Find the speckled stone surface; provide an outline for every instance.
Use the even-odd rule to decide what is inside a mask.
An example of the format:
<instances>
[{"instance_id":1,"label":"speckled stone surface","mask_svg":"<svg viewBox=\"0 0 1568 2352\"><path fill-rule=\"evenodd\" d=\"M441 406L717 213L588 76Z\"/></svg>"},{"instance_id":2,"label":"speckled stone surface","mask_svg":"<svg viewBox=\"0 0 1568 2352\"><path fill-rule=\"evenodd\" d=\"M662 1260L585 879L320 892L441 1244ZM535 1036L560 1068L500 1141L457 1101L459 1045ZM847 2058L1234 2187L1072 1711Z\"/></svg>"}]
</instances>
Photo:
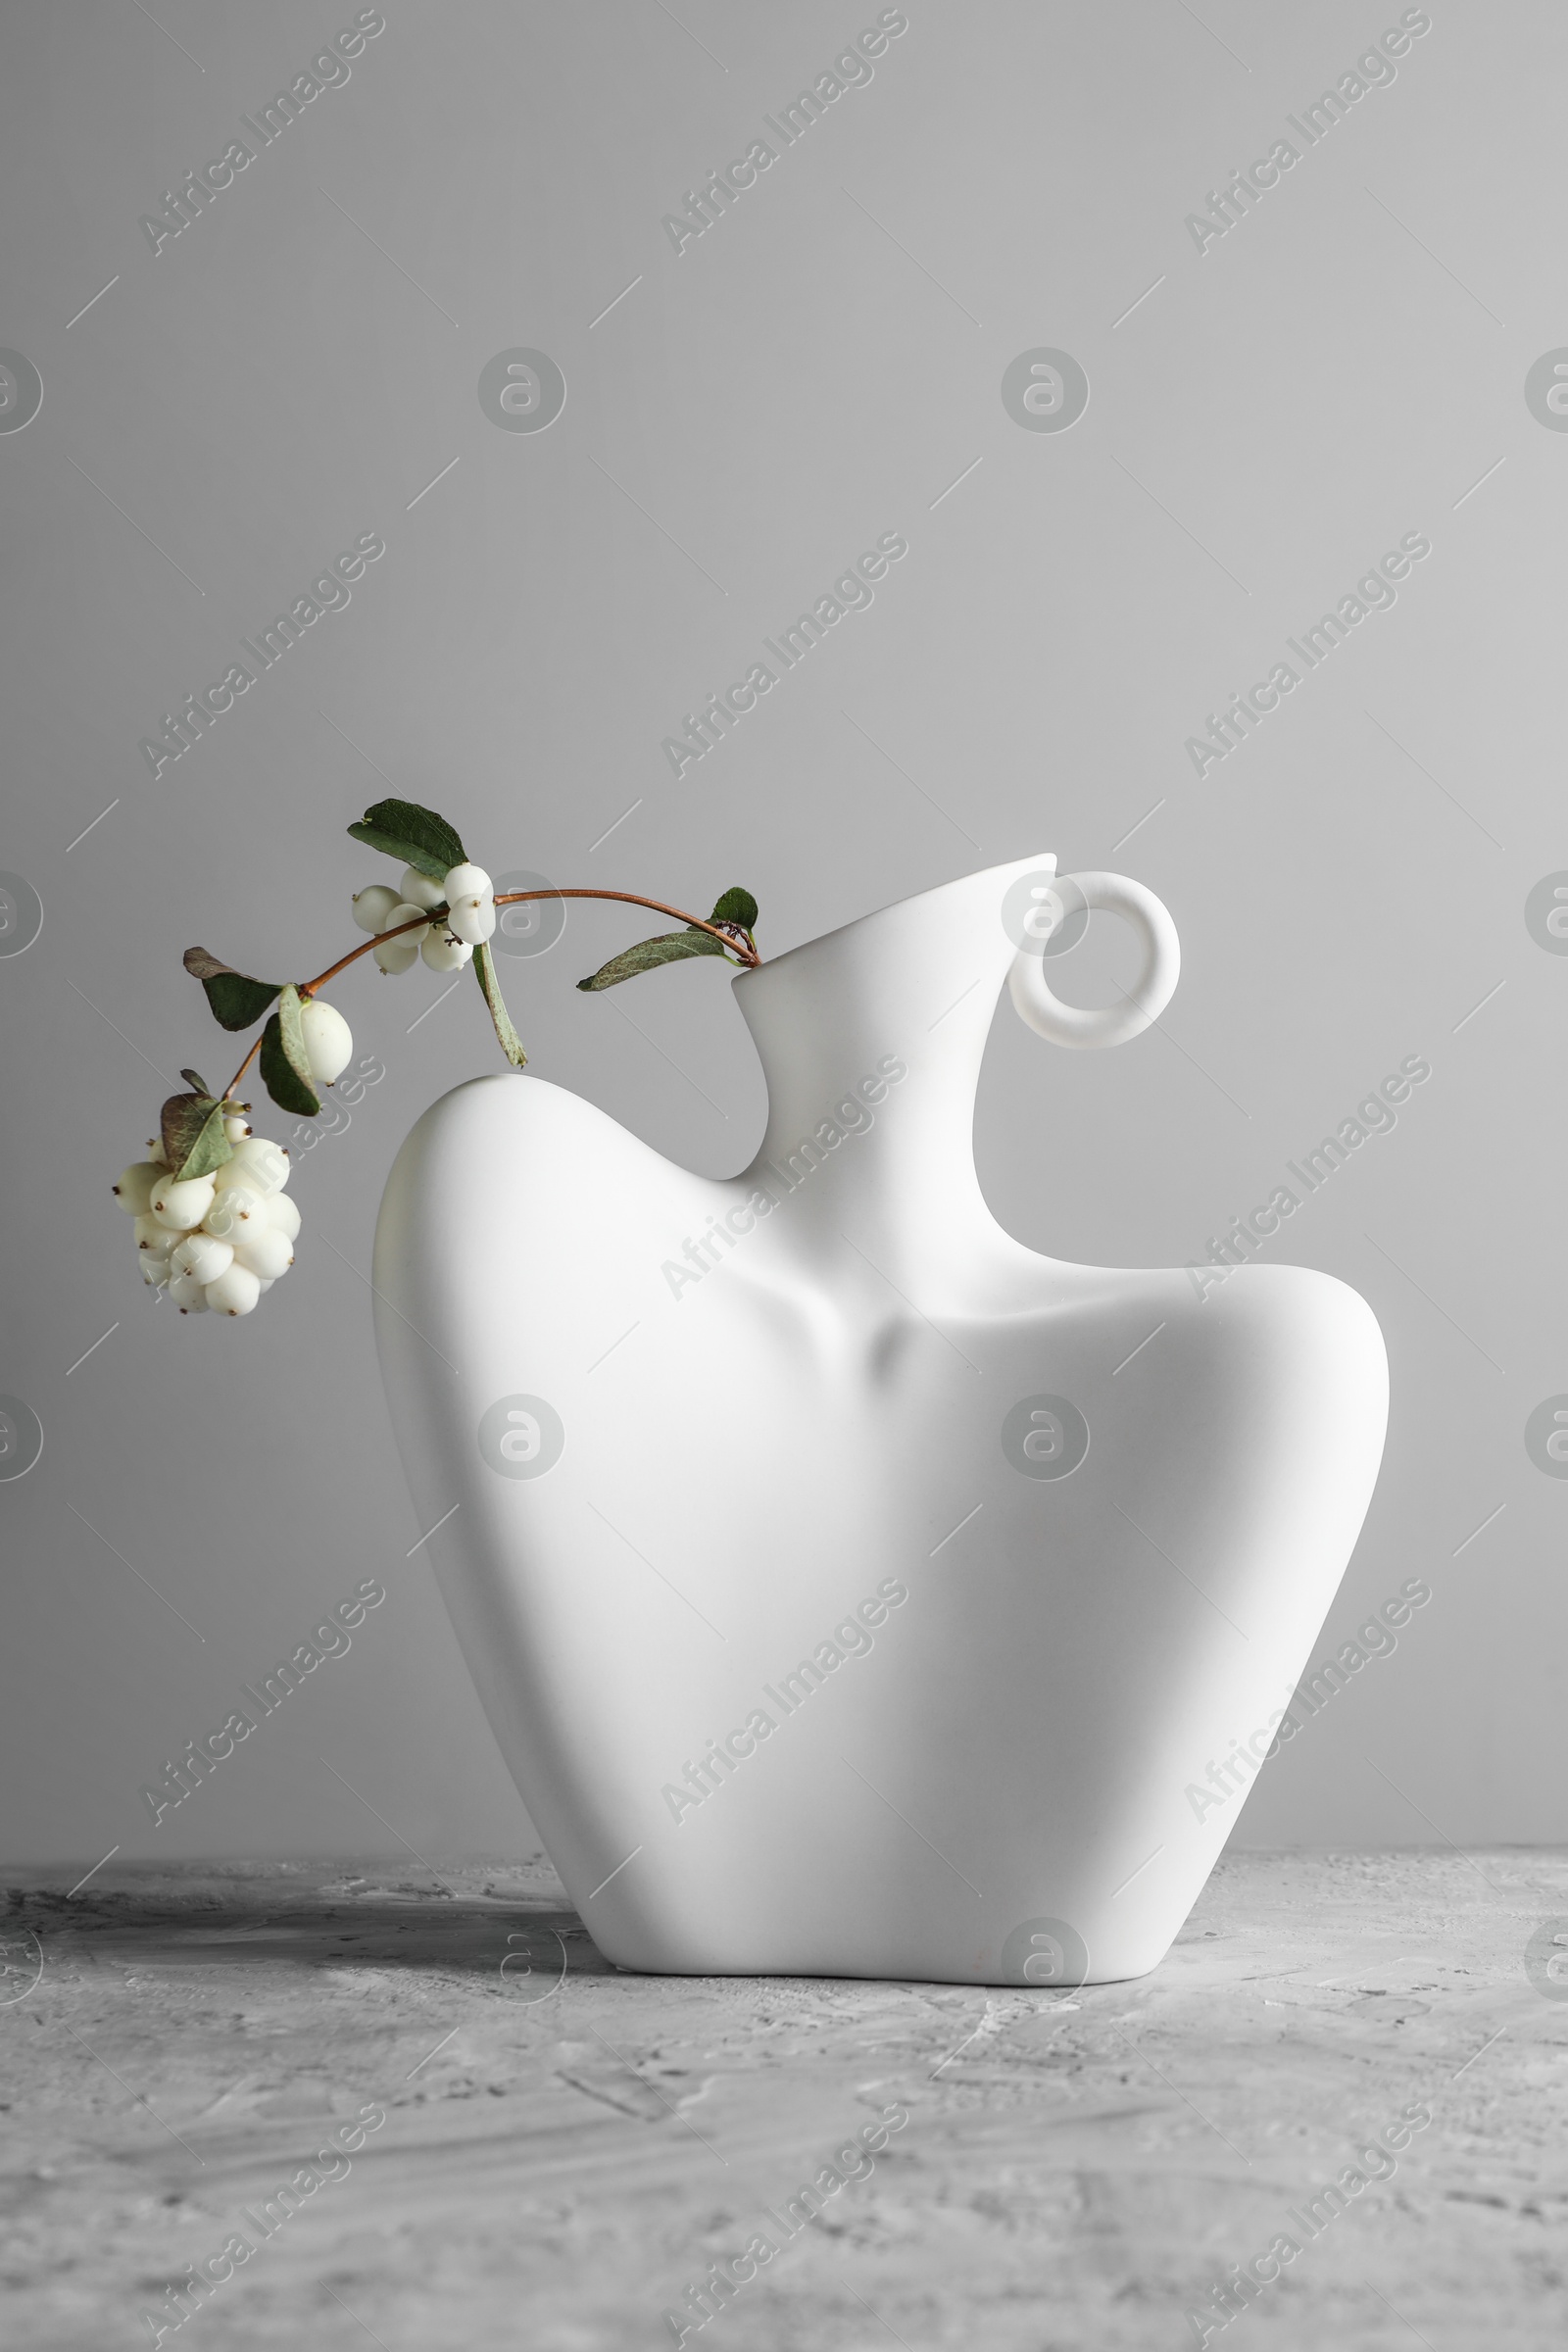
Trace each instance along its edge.
<instances>
[{"instance_id":1,"label":"speckled stone surface","mask_svg":"<svg viewBox=\"0 0 1568 2352\"><path fill-rule=\"evenodd\" d=\"M12 1873L0 1991L6 2148L6 2341L38 2352L150 2342L255 2348L600 2352L684 2341L760 2352L981 2347L983 2352L1138 2352L1199 2341L1189 2311L1206 2310L1210 2344L1555 2352L1568 2340L1568 2005L1525 1950L1552 1920L1568 1935L1568 1851L1227 1856L1164 1965L1147 1980L1065 1994L838 1981L653 1979L616 1972L598 1955L545 1862L416 1871L274 1865L103 1871L67 1900L73 1873ZM1432 2119L1314 2233L1291 2218L1408 2107ZM779 2250L701 2327L687 2290L760 2232ZM1212 2289L1285 2234L1302 2249L1221 2329ZM166 2286L215 2256L231 2271L177 2330ZM875 2155L833 2163L848 2139L890 2110L906 2116ZM385 2118L351 2155L316 2152L365 2108ZM846 2178L807 2222L787 2204L827 2167ZM255 2248L239 2267L220 2252L236 2231Z\"/></svg>"}]
</instances>

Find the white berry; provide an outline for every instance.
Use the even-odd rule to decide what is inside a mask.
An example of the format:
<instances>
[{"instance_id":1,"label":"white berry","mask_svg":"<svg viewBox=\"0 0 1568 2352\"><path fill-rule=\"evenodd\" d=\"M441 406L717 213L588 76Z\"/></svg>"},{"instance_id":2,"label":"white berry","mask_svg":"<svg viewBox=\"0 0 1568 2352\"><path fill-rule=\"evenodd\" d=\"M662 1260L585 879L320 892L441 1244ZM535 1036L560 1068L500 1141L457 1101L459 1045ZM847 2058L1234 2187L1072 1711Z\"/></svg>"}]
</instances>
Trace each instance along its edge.
<instances>
[{"instance_id":1,"label":"white berry","mask_svg":"<svg viewBox=\"0 0 1568 2352\"><path fill-rule=\"evenodd\" d=\"M301 1024L307 1058L313 1078L325 1085L332 1084L351 1058L354 1051L352 1035L347 1022L334 1006L314 999L302 1005Z\"/></svg>"},{"instance_id":2,"label":"white berry","mask_svg":"<svg viewBox=\"0 0 1568 2352\"><path fill-rule=\"evenodd\" d=\"M233 1184L218 1188L213 1205L202 1221L204 1231L220 1239L234 1241L252 1219L267 1220L272 1201L282 1201L282 1194L264 1195L238 1178Z\"/></svg>"},{"instance_id":3,"label":"white berry","mask_svg":"<svg viewBox=\"0 0 1568 2352\"><path fill-rule=\"evenodd\" d=\"M278 1227L256 1220L234 1241L233 1255L235 1262L259 1278L277 1279L293 1261L293 1242Z\"/></svg>"},{"instance_id":4,"label":"white berry","mask_svg":"<svg viewBox=\"0 0 1568 2352\"><path fill-rule=\"evenodd\" d=\"M189 1230L200 1224L212 1205L215 1195L215 1183L211 1176L177 1182L167 1170L154 1188L150 1198L151 1212L161 1224L176 1232Z\"/></svg>"},{"instance_id":5,"label":"white berry","mask_svg":"<svg viewBox=\"0 0 1568 2352\"><path fill-rule=\"evenodd\" d=\"M286 1194L278 1193L270 1197L266 1203L266 1217L268 1222L284 1235L291 1245L298 1235L302 1224L298 1206Z\"/></svg>"},{"instance_id":6,"label":"white berry","mask_svg":"<svg viewBox=\"0 0 1568 2352\"><path fill-rule=\"evenodd\" d=\"M140 1257L143 1282L154 1289L159 1289L168 1285L172 1277L170 1257L160 1254L147 1253Z\"/></svg>"},{"instance_id":7,"label":"white berry","mask_svg":"<svg viewBox=\"0 0 1568 2352\"><path fill-rule=\"evenodd\" d=\"M432 908L444 903L447 894L443 883L411 866L406 868L401 878L400 888L403 900L414 907L421 909Z\"/></svg>"},{"instance_id":8,"label":"white berry","mask_svg":"<svg viewBox=\"0 0 1568 2352\"><path fill-rule=\"evenodd\" d=\"M409 930L394 938L383 938L374 951L374 959L383 971L394 973L407 970L416 958L423 934L421 930ZM381 927L382 931L395 930L404 923L413 921L426 912L424 908L400 901L389 912Z\"/></svg>"},{"instance_id":9,"label":"white berry","mask_svg":"<svg viewBox=\"0 0 1568 2352\"><path fill-rule=\"evenodd\" d=\"M204 1287L226 1271L235 1254L234 1248L228 1241L199 1230L185 1236L175 1247L171 1260L173 1273L190 1275Z\"/></svg>"},{"instance_id":10,"label":"white berry","mask_svg":"<svg viewBox=\"0 0 1568 2352\"><path fill-rule=\"evenodd\" d=\"M232 1264L218 1278L205 1287L206 1304L218 1313L238 1316L250 1313L257 1303L260 1296L259 1282L256 1275L236 1262Z\"/></svg>"},{"instance_id":11,"label":"white berry","mask_svg":"<svg viewBox=\"0 0 1568 2352\"><path fill-rule=\"evenodd\" d=\"M472 946L450 936L444 924L432 926L421 942L420 954L427 966L440 972L460 969L470 960L473 951Z\"/></svg>"},{"instance_id":12,"label":"white berry","mask_svg":"<svg viewBox=\"0 0 1568 2352\"><path fill-rule=\"evenodd\" d=\"M248 1120L237 1114L233 1114L224 1118L224 1132L225 1138L231 1146L248 1138L252 1132Z\"/></svg>"},{"instance_id":13,"label":"white berry","mask_svg":"<svg viewBox=\"0 0 1568 2352\"><path fill-rule=\"evenodd\" d=\"M494 899L487 894L470 894L452 904L446 920L448 929L470 947L482 944L492 936L497 926L498 914Z\"/></svg>"},{"instance_id":14,"label":"white berry","mask_svg":"<svg viewBox=\"0 0 1568 2352\"><path fill-rule=\"evenodd\" d=\"M145 1215L149 1210L151 1194L160 1177L170 1172L162 1162L145 1160L127 1166L121 1174L113 1188L123 1209L135 1216Z\"/></svg>"},{"instance_id":15,"label":"white berry","mask_svg":"<svg viewBox=\"0 0 1568 2352\"><path fill-rule=\"evenodd\" d=\"M450 869L443 880L449 906L448 929L462 941L475 947L491 937L498 923L491 879L484 869L465 861Z\"/></svg>"},{"instance_id":16,"label":"white berry","mask_svg":"<svg viewBox=\"0 0 1568 2352\"><path fill-rule=\"evenodd\" d=\"M287 1183L290 1170L287 1152L268 1139L252 1136L236 1147L230 1159L218 1173L218 1186L225 1190L235 1185L266 1195L278 1191Z\"/></svg>"},{"instance_id":17,"label":"white berry","mask_svg":"<svg viewBox=\"0 0 1568 2352\"><path fill-rule=\"evenodd\" d=\"M176 1243L177 1233L162 1223L150 1212L133 1219L133 1234L138 1250L156 1255L167 1255Z\"/></svg>"},{"instance_id":18,"label":"white berry","mask_svg":"<svg viewBox=\"0 0 1568 2352\"><path fill-rule=\"evenodd\" d=\"M205 1312L209 1304L204 1287L193 1274L182 1273L171 1273L168 1286L171 1298L184 1312Z\"/></svg>"},{"instance_id":19,"label":"white berry","mask_svg":"<svg viewBox=\"0 0 1568 2352\"><path fill-rule=\"evenodd\" d=\"M361 929L372 934L380 931L392 906L398 903L399 894L384 884L376 884L355 893L352 904L355 922Z\"/></svg>"}]
</instances>

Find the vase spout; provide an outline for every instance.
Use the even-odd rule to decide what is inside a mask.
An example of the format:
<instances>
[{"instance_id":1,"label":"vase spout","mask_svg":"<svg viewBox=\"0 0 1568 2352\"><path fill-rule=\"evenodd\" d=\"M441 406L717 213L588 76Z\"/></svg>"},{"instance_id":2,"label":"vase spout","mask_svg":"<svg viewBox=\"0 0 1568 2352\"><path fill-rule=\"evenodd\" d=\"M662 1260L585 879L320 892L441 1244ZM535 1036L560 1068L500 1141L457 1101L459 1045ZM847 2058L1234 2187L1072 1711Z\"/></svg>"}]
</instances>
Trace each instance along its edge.
<instances>
[{"instance_id":1,"label":"vase spout","mask_svg":"<svg viewBox=\"0 0 1568 2352\"><path fill-rule=\"evenodd\" d=\"M973 1113L982 1060L1001 987L1027 937L1028 918L1055 880L1055 858L1047 854L968 876L884 908L737 977L734 994L760 1052L768 1090L768 1121L756 1168L821 1167L819 1194L837 1199L846 1185L892 1216L904 1195L976 1206L981 1201L973 1161Z\"/></svg>"}]
</instances>

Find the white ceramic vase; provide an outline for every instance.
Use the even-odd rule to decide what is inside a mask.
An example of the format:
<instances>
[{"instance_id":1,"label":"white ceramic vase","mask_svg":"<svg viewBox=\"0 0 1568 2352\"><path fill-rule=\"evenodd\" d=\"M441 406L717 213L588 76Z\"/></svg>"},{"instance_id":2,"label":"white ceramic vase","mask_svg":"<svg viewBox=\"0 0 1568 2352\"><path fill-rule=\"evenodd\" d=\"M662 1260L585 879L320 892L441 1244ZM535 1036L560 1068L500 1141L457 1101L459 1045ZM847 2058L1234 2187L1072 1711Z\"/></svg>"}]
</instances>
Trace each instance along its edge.
<instances>
[{"instance_id":1,"label":"white ceramic vase","mask_svg":"<svg viewBox=\"0 0 1568 2352\"><path fill-rule=\"evenodd\" d=\"M1099 874L1060 880L1044 857L968 877L872 914L734 980L768 1080L769 1123L755 1163L726 1182L688 1174L568 1091L509 1072L460 1086L418 1120L390 1174L376 1236L377 1341L399 1446L450 1613L495 1736L561 1877L602 1952L628 1969L1050 1984L1137 1977L1159 1962L1211 1868L1342 1576L1372 1494L1386 1427L1387 1362L1375 1318L1356 1293L1316 1271L1249 1263L1200 1298L1188 1273L1079 1266L1036 1255L998 1227L981 1197L972 1156L973 1098L1000 986L1042 1033L1069 1047L1120 1042L1158 1013L1176 981L1176 937L1163 907L1137 884ZM1080 1014L1054 1003L1044 956L1084 903L1128 916L1145 941L1145 974L1119 1009Z\"/></svg>"}]
</instances>

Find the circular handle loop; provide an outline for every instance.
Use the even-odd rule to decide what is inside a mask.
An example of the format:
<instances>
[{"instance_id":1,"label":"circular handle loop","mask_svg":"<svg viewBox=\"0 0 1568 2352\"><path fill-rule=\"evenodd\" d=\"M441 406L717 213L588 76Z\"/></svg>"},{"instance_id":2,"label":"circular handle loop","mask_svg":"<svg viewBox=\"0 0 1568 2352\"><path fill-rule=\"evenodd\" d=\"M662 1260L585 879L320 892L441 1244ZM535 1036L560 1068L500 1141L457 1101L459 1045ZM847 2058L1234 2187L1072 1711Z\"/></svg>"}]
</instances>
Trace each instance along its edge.
<instances>
[{"instance_id":1,"label":"circular handle loop","mask_svg":"<svg viewBox=\"0 0 1568 2352\"><path fill-rule=\"evenodd\" d=\"M1073 886L1087 908L1119 914L1132 926L1143 946L1143 963L1138 978L1119 1004L1100 1009L1075 1007L1058 1002L1045 982L1043 952L1022 950L1015 958L1008 977L1009 994L1020 1017L1039 1034L1058 1046L1083 1049L1121 1045L1140 1034L1158 1017L1173 996L1180 974L1180 949L1174 922L1161 901L1142 884L1117 874L1094 871L1061 878L1064 885Z\"/></svg>"}]
</instances>

